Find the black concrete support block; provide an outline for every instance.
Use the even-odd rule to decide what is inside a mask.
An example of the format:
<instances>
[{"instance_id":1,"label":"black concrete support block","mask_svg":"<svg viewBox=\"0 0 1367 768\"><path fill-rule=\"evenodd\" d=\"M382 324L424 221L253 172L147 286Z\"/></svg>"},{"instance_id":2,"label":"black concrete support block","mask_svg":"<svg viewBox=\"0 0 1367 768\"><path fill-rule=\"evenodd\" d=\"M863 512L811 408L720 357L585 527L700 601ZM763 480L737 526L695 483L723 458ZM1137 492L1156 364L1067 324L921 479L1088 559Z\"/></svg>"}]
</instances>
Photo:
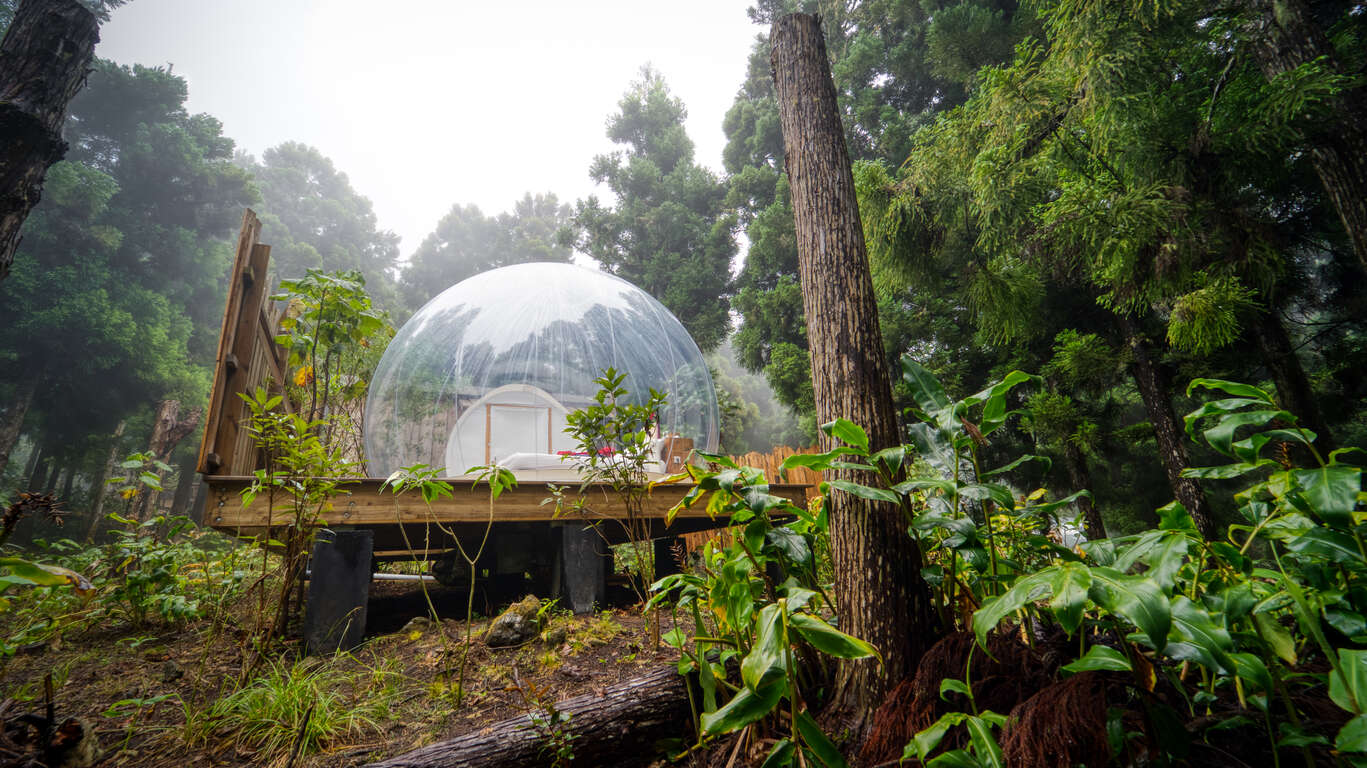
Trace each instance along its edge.
<instances>
[{"instance_id":1,"label":"black concrete support block","mask_svg":"<svg viewBox=\"0 0 1367 768\"><path fill-rule=\"evenodd\" d=\"M675 544L681 541L677 536L653 539L654 567L654 576L657 580L664 576L675 574L681 572L673 548Z\"/></svg>"},{"instance_id":2,"label":"black concrete support block","mask_svg":"<svg viewBox=\"0 0 1367 768\"><path fill-rule=\"evenodd\" d=\"M318 532L314 545L305 621L305 641L309 653L329 653L354 649L364 638L368 597L372 573L373 533L367 530L336 531L325 529Z\"/></svg>"},{"instance_id":3,"label":"black concrete support block","mask_svg":"<svg viewBox=\"0 0 1367 768\"><path fill-rule=\"evenodd\" d=\"M593 528L577 525L567 525L561 528L560 549L562 603L578 614L586 613L606 604L606 587L607 565L612 557L601 535Z\"/></svg>"}]
</instances>

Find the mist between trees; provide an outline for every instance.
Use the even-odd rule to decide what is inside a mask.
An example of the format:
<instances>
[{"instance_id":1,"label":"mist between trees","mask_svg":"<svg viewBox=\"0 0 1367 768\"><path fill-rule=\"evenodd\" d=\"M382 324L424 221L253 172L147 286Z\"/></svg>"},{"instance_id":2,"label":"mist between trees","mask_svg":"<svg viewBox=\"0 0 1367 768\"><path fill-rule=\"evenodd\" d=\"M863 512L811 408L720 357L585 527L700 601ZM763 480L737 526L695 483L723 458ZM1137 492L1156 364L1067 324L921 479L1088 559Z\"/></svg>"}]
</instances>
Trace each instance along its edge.
<instances>
[{"instance_id":1,"label":"mist between trees","mask_svg":"<svg viewBox=\"0 0 1367 768\"><path fill-rule=\"evenodd\" d=\"M1196 514L1229 515L1173 471L1203 461L1172 440L1186 382L1200 375L1264 383L1328 445L1361 445L1367 432L1362 261L1349 198L1333 185L1333 137L1361 135L1362 14L1340 3L1309 20L1322 47L1310 61L1285 61L1266 51L1257 3L1216 10L1187 3L1140 15L1001 2L926 4L870 0L823 11L823 23L856 176L888 361L909 354L957 392L1015 369L1042 373L1047 385L1030 397L1031 414L986 450L1054 456L1049 483L1091 490L1115 530L1134 530L1175 494ZM41 203L30 217L10 276L0 284L0 489L56 489L74 511L91 508L107 458L146 447L159 401L173 398L188 410L206 400L235 226L245 206L257 209L272 247L273 280L301 277L306 269L359 270L375 303L396 326L443 288L486 269L531 260L592 264L642 286L679 317L711 361L722 410L722 448L733 453L814 442L813 398L791 205L766 40L760 37L734 94L719 175L705 167L684 127L686 108L659 72L644 66L605 123L615 151L584 161L585 172L607 190L603 199L562 200L551 190L532 190L499 213L456 202L406 260L361 191L315 147L288 141L253 157L240 153L214 116L187 112L187 82L168 69L97 62L66 121L69 154L50 170ZM749 10L759 30L794 3L762 2ZM186 439L168 462L189 482L194 439ZM0 26L8 23L14 3L0 1ZM899 409L910 396L893 384Z\"/></svg>"}]
</instances>

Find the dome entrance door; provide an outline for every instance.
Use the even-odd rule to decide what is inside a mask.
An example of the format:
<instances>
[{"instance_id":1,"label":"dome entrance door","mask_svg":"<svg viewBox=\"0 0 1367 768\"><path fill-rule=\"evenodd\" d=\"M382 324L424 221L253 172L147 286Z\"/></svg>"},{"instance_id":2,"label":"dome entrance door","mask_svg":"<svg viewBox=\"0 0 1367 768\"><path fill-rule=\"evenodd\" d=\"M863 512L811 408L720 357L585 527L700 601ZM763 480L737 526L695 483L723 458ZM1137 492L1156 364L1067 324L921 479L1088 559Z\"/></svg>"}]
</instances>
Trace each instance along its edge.
<instances>
[{"instance_id":1,"label":"dome entrance door","mask_svg":"<svg viewBox=\"0 0 1367 768\"><path fill-rule=\"evenodd\" d=\"M552 454L552 415L550 407L495 403L486 403L486 423L485 458L486 465L502 460L515 453Z\"/></svg>"}]
</instances>

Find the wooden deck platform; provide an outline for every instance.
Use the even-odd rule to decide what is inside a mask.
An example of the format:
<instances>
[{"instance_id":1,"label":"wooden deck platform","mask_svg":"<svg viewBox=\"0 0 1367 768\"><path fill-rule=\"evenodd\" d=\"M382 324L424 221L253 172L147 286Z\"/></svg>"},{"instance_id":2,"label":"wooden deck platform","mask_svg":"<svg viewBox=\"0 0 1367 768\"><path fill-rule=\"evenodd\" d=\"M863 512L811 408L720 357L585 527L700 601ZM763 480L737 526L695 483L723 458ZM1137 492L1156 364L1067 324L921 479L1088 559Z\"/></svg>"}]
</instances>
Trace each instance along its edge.
<instances>
[{"instance_id":1,"label":"wooden deck platform","mask_svg":"<svg viewBox=\"0 0 1367 768\"><path fill-rule=\"evenodd\" d=\"M435 535L424 528L438 522L462 535L467 530L482 529L489 517L489 486L464 479L449 480L453 487L453 496L436 500L429 509L416 492L397 496L390 489L380 490L384 480L377 478L347 479L332 501L332 510L323 514L325 526L376 530L376 550L391 546L396 549L422 549L418 543ZM557 510L548 482L524 482L504 492L494 504L494 520L497 527L534 527L538 524L611 523L627 515L619 499L605 486L590 488L584 511ZM233 536L256 536L284 524L290 514L289 499L282 494L272 506L266 494L258 495L250 505L244 505L241 494L253 481L249 476L205 476L208 492L203 524ZM658 485L647 499L645 513L656 536L667 536L725 526L728 520L709 518L702 504L682 511L670 526L663 525L667 511L676 505L692 486L687 484ZM814 487L804 484L772 484L769 491L804 507ZM567 502L578 494L577 485L565 489ZM604 525L603 529L609 536L619 525ZM407 528L407 542L398 528ZM435 541L428 547L441 548Z\"/></svg>"}]
</instances>

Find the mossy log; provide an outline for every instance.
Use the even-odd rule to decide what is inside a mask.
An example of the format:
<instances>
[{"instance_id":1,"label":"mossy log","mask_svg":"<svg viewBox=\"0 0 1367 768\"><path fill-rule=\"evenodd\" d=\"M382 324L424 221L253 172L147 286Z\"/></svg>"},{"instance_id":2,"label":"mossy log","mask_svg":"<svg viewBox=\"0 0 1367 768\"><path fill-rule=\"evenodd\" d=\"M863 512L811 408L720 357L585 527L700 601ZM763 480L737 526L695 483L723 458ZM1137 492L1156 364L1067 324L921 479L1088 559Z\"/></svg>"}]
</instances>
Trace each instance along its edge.
<instances>
[{"instance_id":1,"label":"mossy log","mask_svg":"<svg viewBox=\"0 0 1367 768\"><path fill-rule=\"evenodd\" d=\"M646 765L658 756L657 743L667 739L691 737L692 720L685 680L670 664L633 679L555 703L554 711L569 716L556 726L546 724L552 714L543 710L536 721L528 714L495 723L470 733L373 764L367 768L508 768L552 765L557 745L567 739L575 765L601 765L630 766Z\"/></svg>"}]
</instances>

